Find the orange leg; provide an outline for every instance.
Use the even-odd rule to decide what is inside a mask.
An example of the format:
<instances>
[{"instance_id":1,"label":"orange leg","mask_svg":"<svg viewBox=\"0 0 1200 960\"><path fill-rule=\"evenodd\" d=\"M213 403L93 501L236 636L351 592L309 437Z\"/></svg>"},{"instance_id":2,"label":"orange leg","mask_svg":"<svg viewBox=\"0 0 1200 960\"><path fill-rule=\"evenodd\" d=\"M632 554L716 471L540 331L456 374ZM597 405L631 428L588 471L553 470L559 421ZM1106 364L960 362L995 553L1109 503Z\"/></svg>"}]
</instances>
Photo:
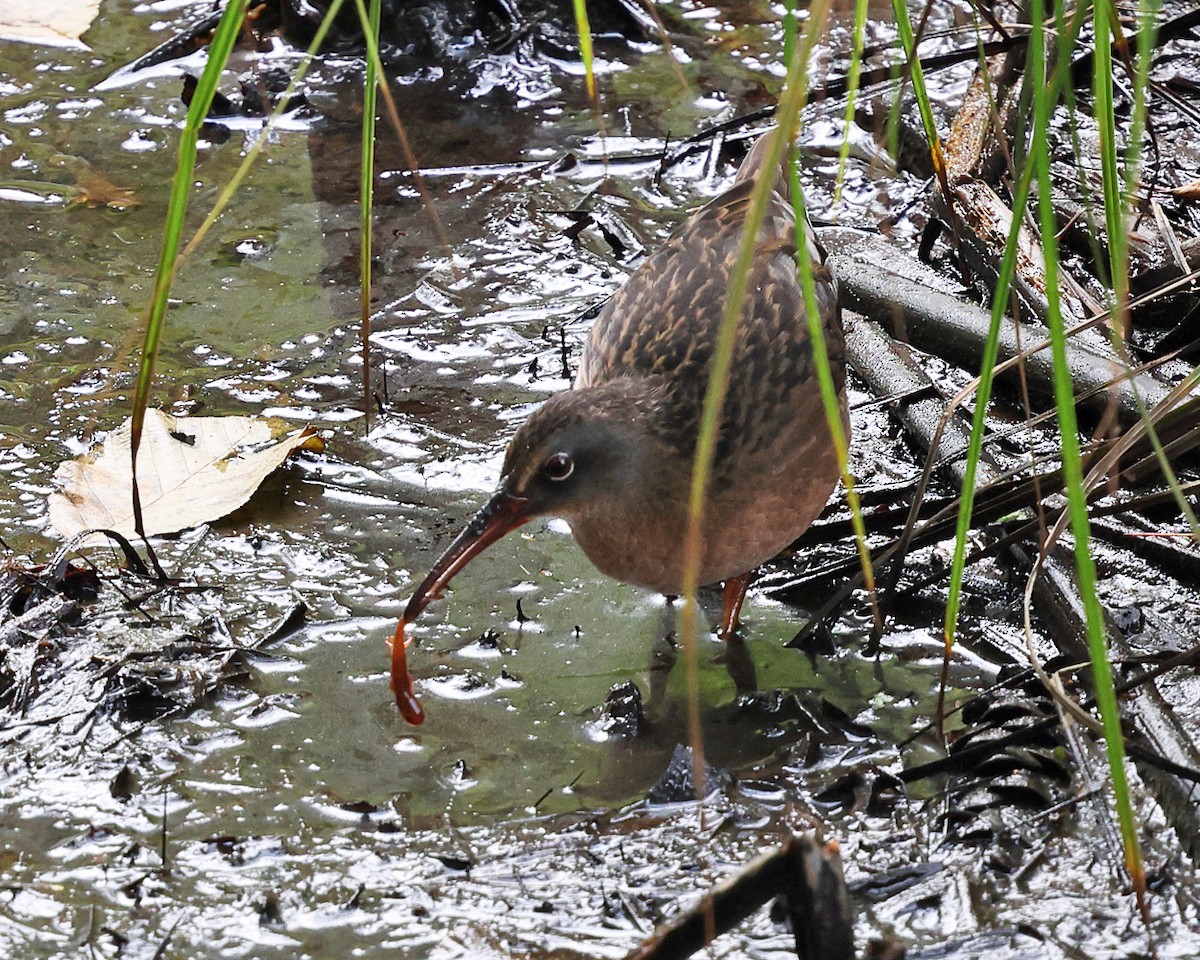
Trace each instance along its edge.
<instances>
[{"instance_id":1,"label":"orange leg","mask_svg":"<svg viewBox=\"0 0 1200 960\"><path fill-rule=\"evenodd\" d=\"M719 634L727 643L733 636L739 623L740 612L750 583L752 571L748 571L743 574L725 581L723 597L724 602L722 622Z\"/></svg>"}]
</instances>

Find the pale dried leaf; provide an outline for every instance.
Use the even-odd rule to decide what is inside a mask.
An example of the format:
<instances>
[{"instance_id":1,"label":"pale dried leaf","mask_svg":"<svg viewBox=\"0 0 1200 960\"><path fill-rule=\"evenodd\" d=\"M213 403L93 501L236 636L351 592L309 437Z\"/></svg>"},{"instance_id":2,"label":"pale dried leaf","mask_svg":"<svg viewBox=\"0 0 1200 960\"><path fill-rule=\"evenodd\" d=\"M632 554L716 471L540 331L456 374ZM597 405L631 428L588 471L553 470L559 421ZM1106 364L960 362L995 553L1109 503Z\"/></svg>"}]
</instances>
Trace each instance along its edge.
<instances>
[{"instance_id":1,"label":"pale dried leaf","mask_svg":"<svg viewBox=\"0 0 1200 960\"><path fill-rule=\"evenodd\" d=\"M101 0L38 0L32 3L0 2L0 38L54 46L86 48L79 39L88 28L98 13Z\"/></svg>"},{"instance_id":2,"label":"pale dried leaf","mask_svg":"<svg viewBox=\"0 0 1200 960\"><path fill-rule=\"evenodd\" d=\"M138 475L146 535L172 533L225 516L247 502L265 478L295 450L313 437L311 427L288 432L285 421L241 416L176 418L151 408L147 413L138 459ZM54 475L60 490L49 497L49 517L56 530L67 539L87 529L109 528L131 537L134 533L131 490L130 449L131 421L126 420L101 446L77 460L62 463Z\"/></svg>"}]
</instances>

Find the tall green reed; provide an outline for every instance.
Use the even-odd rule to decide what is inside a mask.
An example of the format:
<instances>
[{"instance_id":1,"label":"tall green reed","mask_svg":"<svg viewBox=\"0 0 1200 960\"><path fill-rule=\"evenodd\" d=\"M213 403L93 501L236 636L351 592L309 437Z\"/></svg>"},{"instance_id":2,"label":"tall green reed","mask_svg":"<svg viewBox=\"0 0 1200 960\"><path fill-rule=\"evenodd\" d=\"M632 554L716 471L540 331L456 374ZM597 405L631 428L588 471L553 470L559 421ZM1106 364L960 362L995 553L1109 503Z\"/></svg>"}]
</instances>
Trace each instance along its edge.
<instances>
[{"instance_id":1,"label":"tall green reed","mask_svg":"<svg viewBox=\"0 0 1200 960\"><path fill-rule=\"evenodd\" d=\"M993 298L991 326L984 352L958 519L944 632L947 652L954 641L959 613L966 541L969 532L986 411L996 359L999 326L1008 305L1015 265L1018 234L1034 177L1038 185L1038 217L1041 226L1054 365L1054 385L1079 588L1084 607L1090 653L1127 868L1142 901L1145 888L1140 849L1123 761L1123 746L1102 610L1097 596L1095 562L1090 548L1087 495L1083 482L1081 452L1074 403L1074 389L1066 359L1066 336L1060 301L1060 271L1050 177L1049 136L1053 113L1067 84L1069 56L1082 17L1073 17L1071 30L1058 30L1059 50L1057 70L1049 72L1046 46L1043 0L1034 0L1027 54L1027 82L1032 83L1034 113L1027 164L1019 173L1013 196L1014 216ZM1101 121L1102 169L1116 183L1115 140L1106 147L1105 138L1112 135L1111 60L1108 43L1110 32L1106 0L1100 0L1092 10L1096 46L1094 111L1107 117ZM931 126L931 105L914 68L914 87L937 170L941 144ZM1104 194L1106 221L1110 234L1121 232L1121 192L1106 181ZM894 0L901 42L910 61L916 56L902 0ZM1128 265L1115 260L1112 266L1119 305L1122 290L1128 295ZM953 205L954 197L944 185L947 205ZM1114 277L1119 264L1121 279Z\"/></svg>"},{"instance_id":2,"label":"tall green reed","mask_svg":"<svg viewBox=\"0 0 1200 960\"><path fill-rule=\"evenodd\" d=\"M1068 504L1080 594L1083 603L1097 704L1100 712L1119 825L1125 851L1126 867L1143 906L1146 888L1140 841L1133 813L1124 761L1123 736L1109 656L1107 631L1096 587L1096 566L1091 550L1087 497L1083 482L1073 385L1066 356L1066 335L1059 298L1059 270L1056 221L1051 190L1049 135L1052 105L1044 98L1035 96L1030 160L1037 170L1039 222L1041 226L1054 368L1054 391L1059 420L1063 469L1067 483ZM1107 0L1101 0L1093 6L1096 53L1096 114L1108 110L1111 121L1111 61L1108 56L1110 25L1101 8L1107 9ZM1045 14L1043 0L1031 0L1033 26L1028 56L1034 90L1044 89L1047 71L1043 24ZM1106 183L1105 196L1106 218L1111 226L1121 222L1120 189L1111 191ZM1128 273L1124 271L1121 279L1113 278L1117 291L1128 290ZM1110 159L1101 157L1107 171ZM1109 209L1109 203L1116 203L1116 211ZM1060 48L1060 60L1068 52ZM1102 128L1110 121L1100 121Z\"/></svg>"},{"instance_id":3,"label":"tall green reed","mask_svg":"<svg viewBox=\"0 0 1200 960\"><path fill-rule=\"evenodd\" d=\"M594 51L591 30L586 5L586 0L573 0L573 9L579 41L581 59L584 67L586 88L589 101L598 109L597 90L594 68Z\"/></svg>"},{"instance_id":4,"label":"tall green reed","mask_svg":"<svg viewBox=\"0 0 1200 960\"><path fill-rule=\"evenodd\" d=\"M701 531L704 518L706 493L712 472L721 413L731 376L733 348L760 231L773 189L773 177L768 173L779 168L797 130L801 110L808 96L807 64L828 19L831 0L816 0L810 8L808 20L789 66L777 110L777 125L763 160L762 170L769 171L754 184L715 342L701 415L688 502L688 525L683 554L683 607L680 623L689 696L688 717L689 737L694 746L702 742L698 693L697 590L703 543ZM694 752L694 770L698 792L703 788L703 761Z\"/></svg>"},{"instance_id":5,"label":"tall green reed","mask_svg":"<svg viewBox=\"0 0 1200 960\"><path fill-rule=\"evenodd\" d=\"M255 161L269 141L272 131L325 39L344 0L333 0L306 53L255 142L219 194L213 206L186 245L181 246L201 129L207 117L218 83L240 31L249 0L232 0L223 13L211 41L205 66L190 104L180 140L176 172L173 177L160 254L146 324L146 334L140 358L131 418L131 450L132 494L135 529L145 540L137 467L137 458L168 308L171 285L177 272L199 245L233 198ZM149 554L158 576L165 576L152 549Z\"/></svg>"},{"instance_id":6,"label":"tall green reed","mask_svg":"<svg viewBox=\"0 0 1200 960\"><path fill-rule=\"evenodd\" d=\"M248 0L232 0L223 12L213 36L208 57L189 107L179 146L176 171L172 181L163 238L146 325L146 332L137 373L131 425L131 459L133 507L136 532L145 540L140 493L138 483L138 456L159 348L165 323L171 284L177 265L201 129L215 95L220 75L237 38L246 12ZM159 576L164 575L154 554L150 551L151 559Z\"/></svg>"}]
</instances>

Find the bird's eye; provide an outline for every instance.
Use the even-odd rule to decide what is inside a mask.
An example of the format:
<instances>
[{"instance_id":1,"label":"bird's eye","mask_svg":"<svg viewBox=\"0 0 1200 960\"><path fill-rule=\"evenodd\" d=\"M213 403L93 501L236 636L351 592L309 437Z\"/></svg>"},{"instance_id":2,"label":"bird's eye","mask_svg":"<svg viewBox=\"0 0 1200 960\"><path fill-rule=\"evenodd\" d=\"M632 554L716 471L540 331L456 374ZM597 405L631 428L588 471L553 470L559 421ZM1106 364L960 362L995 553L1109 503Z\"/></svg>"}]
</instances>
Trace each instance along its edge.
<instances>
[{"instance_id":1,"label":"bird's eye","mask_svg":"<svg viewBox=\"0 0 1200 960\"><path fill-rule=\"evenodd\" d=\"M564 481L572 475L575 466L570 454L559 452L550 456L544 465L543 472L548 479L558 482Z\"/></svg>"}]
</instances>

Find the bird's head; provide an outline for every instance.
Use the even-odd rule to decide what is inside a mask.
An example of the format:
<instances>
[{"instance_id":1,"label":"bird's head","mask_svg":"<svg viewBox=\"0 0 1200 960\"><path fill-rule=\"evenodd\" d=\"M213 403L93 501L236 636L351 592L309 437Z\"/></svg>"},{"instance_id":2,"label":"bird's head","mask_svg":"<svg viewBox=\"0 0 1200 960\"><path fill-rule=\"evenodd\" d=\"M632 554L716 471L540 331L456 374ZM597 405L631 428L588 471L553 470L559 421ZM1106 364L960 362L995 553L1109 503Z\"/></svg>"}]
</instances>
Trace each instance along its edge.
<instances>
[{"instance_id":1,"label":"bird's head","mask_svg":"<svg viewBox=\"0 0 1200 960\"><path fill-rule=\"evenodd\" d=\"M661 402L660 386L650 380L618 380L596 387L564 392L548 400L523 423L508 446L498 489L444 553L417 588L403 615L410 623L468 562L501 537L538 516L560 516L570 520L584 512L601 511L645 489L663 441L649 430Z\"/></svg>"}]
</instances>

